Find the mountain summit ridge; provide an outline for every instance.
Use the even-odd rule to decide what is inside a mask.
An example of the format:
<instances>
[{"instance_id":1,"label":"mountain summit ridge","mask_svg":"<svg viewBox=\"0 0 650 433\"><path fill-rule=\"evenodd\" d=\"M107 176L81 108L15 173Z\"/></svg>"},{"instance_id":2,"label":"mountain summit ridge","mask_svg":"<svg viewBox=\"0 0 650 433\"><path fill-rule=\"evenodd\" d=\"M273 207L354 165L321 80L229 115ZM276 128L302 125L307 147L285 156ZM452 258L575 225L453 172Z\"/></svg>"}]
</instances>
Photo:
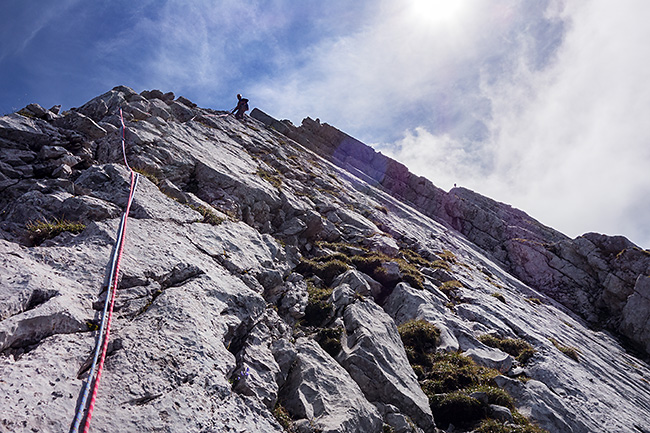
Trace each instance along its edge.
<instances>
[{"instance_id":1,"label":"mountain summit ridge","mask_svg":"<svg viewBox=\"0 0 650 433\"><path fill-rule=\"evenodd\" d=\"M130 215L110 349L91 427L95 431L434 432L454 424L457 431L472 431L505 422L510 431L521 431L528 419L550 432L650 432L646 415L650 409L650 369L644 360L628 352L620 341L649 353L650 254L623 238L588 233L572 240L513 208L463 188L445 192L407 168L331 126L308 118L298 127L255 109L245 122L156 89L139 93L120 85L80 107L62 113L32 104L19 112L0 118L0 217L1 282L0 287L0 399L0 431L60 431L69 428L83 383L106 290L104 276L128 193L130 171L123 165L119 110L124 112L128 163L141 174ZM33 223L66 220L82 225L50 235ZM419 326L438 336L421 346L408 339L408 330ZM528 347L525 358L505 350L504 341Z\"/></svg>"}]
</instances>

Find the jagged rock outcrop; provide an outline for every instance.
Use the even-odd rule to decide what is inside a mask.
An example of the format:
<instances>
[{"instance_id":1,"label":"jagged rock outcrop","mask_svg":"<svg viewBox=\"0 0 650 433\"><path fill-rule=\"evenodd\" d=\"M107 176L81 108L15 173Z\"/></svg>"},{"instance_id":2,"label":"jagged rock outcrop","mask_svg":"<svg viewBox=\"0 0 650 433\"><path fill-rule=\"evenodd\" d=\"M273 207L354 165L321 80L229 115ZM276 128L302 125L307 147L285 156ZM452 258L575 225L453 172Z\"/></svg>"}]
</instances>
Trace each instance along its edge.
<instances>
[{"instance_id":1,"label":"jagged rock outcrop","mask_svg":"<svg viewBox=\"0 0 650 433\"><path fill-rule=\"evenodd\" d=\"M461 188L448 193L332 127L307 119L301 128L259 113L242 123L223 112L201 108L184 98L154 90L138 93L121 85L76 109L62 112L33 105L0 119L0 431L64 431L70 427L89 367L107 287L106 275L131 179L122 155L120 108L125 118L127 163L141 173L127 228L109 349L91 427L92 431L434 432L456 422L456 431L470 431L486 418L522 422L515 409L550 432L650 432L646 415L650 410L650 368L608 333L589 328L579 316L602 321L648 351L648 253L621 238L589 234L573 241L513 209ZM431 363L456 361L490 379L490 387L477 390L467 384L441 391L438 375L462 370ZM436 340L422 354L402 341L400 326L413 322L435 324ZM526 360L488 342L493 340L530 345ZM476 419L453 418L454 396L470 406ZM513 403L492 400L496 387L509 393Z\"/></svg>"}]
</instances>

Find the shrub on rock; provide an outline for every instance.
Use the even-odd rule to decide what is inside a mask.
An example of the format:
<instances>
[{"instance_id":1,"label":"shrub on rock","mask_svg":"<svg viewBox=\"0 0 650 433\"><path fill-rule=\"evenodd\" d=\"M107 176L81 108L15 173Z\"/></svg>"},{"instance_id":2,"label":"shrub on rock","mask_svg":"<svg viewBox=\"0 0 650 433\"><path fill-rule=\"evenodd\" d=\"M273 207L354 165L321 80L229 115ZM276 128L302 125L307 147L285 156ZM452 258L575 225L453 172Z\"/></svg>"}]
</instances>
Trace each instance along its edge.
<instances>
[{"instance_id":1,"label":"shrub on rock","mask_svg":"<svg viewBox=\"0 0 650 433\"><path fill-rule=\"evenodd\" d=\"M310 326L320 326L333 312L333 306L329 299L332 292L332 289L324 289L313 286L313 284L308 284L308 302L305 311L304 322Z\"/></svg>"}]
</instances>

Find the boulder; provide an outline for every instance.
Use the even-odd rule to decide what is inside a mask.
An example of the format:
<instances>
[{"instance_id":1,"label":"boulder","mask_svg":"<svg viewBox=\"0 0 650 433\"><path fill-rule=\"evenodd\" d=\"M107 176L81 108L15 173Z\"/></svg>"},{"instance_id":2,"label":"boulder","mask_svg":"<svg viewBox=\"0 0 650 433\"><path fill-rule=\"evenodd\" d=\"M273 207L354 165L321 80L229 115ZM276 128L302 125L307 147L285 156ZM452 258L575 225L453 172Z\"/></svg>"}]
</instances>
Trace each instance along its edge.
<instances>
[{"instance_id":1,"label":"boulder","mask_svg":"<svg viewBox=\"0 0 650 433\"><path fill-rule=\"evenodd\" d=\"M69 153L64 147L58 146L51 146L48 145L41 147L38 156L41 159L55 159L60 157L64 155L69 155Z\"/></svg>"},{"instance_id":2,"label":"boulder","mask_svg":"<svg viewBox=\"0 0 650 433\"><path fill-rule=\"evenodd\" d=\"M417 290L404 283L398 283L382 307L395 321L399 325L410 320L423 319L433 323L445 315L448 310L445 306L447 299L442 299L430 292L425 290Z\"/></svg>"},{"instance_id":3,"label":"boulder","mask_svg":"<svg viewBox=\"0 0 650 433\"><path fill-rule=\"evenodd\" d=\"M514 360L510 355L499 350L484 346L486 347L480 348L481 347L472 348L464 352L465 355L471 358L479 365L499 370L502 374L508 372L512 367Z\"/></svg>"},{"instance_id":4,"label":"boulder","mask_svg":"<svg viewBox=\"0 0 650 433\"><path fill-rule=\"evenodd\" d=\"M254 397L265 405L269 410L273 410L277 401L281 371L280 367L274 357L272 347L273 341L290 336L289 329L274 312L271 310L266 312L264 317L252 327L245 337L245 341L242 348L237 354L238 367L233 374L232 379L234 387L240 393Z\"/></svg>"},{"instance_id":5,"label":"boulder","mask_svg":"<svg viewBox=\"0 0 650 433\"><path fill-rule=\"evenodd\" d=\"M500 421L504 423L508 422L512 423L514 420L512 413L509 408L500 405L490 404L487 409L488 416L492 418Z\"/></svg>"},{"instance_id":6,"label":"boulder","mask_svg":"<svg viewBox=\"0 0 650 433\"><path fill-rule=\"evenodd\" d=\"M354 269L351 269L336 277L333 282L333 286L337 286L347 284L351 288L353 292L362 296L369 296L374 294L366 275ZM377 295L379 294L380 286L374 289L377 290Z\"/></svg>"},{"instance_id":7,"label":"boulder","mask_svg":"<svg viewBox=\"0 0 650 433\"><path fill-rule=\"evenodd\" d=\"M177 101L173 101L169 106L169 107L174 118L180 122L186 122L193 118L195 115L191 108Z\"/></svg>"},{"instance_id":8,"label":"boulder","mask_svg":"<svg viewBox=\"0 0 650 433\"><path fill-rule=\"evenodd\" d=\"M27 150L38 151L43 145L50 144L54 138L59 134L45 122L27 117L16 113L0 117L0 138L15 143L12 147L19 148L22 150ZM8 147L4 142L2 147Z\"/></svg>"},{"instance_id":9,"label":"boulder","mask_svg":"<svg viewBox=\"0 0 650 433\"><path fill-rule=\"evenodd\" d=\"M162 100L163 98L163 92L159 90L155 89L150 91L146 90L142 91L140 95L149 100L153 99L157 99Z\"/></svg>"},{"instance_id":10,"label":"boulder","mask_svg":"<svg viewBox=\"0 0 650 433\"><path fill-rule=\"evenodd\" d=\"M170 119L172 115L171 111L168 105L163 102L162 100L158 99L154 99L149 101L151 107L149 108L151 115L159 117L166 121Z\"/></svg>"},{"instance_id":11,"label":"boulder","mask_svg":"<svg viewBox=\"0 0 650 433\"><path fill-rule=\"evenodd\" d=\"M399 247L396 241L391 237L385 235L379 234L375 234L366 241L368 244L370 250L379 252L386 255L390 257L396 257L399 252Z\"/></svg>"},{"instance_id":12,"label":"boulder","mask_svg":"<svg viewBox=\"0 0 650 433\"><path fill-rule=\"evenodd\" d=\"M381 430L382 420L376 408L367 401L358 385L348 375L343 368L312 340L301 338L296 341L296 358L284 386L286 393L282 399L282 404L295 419L306 419L323 433L364 432L373 432Z\"/></svg>"},{"instance_id":13,"label":"boulder","mask_svg":"<svg viewBox=\"0 0 650 433\"><path fill-rule=\"evenodd\" d=\"M415 374L410 366L400 337L394 322L383 310L372 301L352 303L346 307L343 316L346 334L342 340L343 350L337 359L363 391L369 401L380 401L395 405L402 413L407 415L426 432L434 431L434 424L428 399L420 387Z\"/></svg>"},{"instance_id":14,"label":"boulder","mask_svg":"<svg viewBox=\"0 0 650 433\"><path fill-rule=\"evenodd\" d=\"M38 104L34 103L27 105L26 109L30 112L35 116L42 119L46 119L48 115L48 110L47 110Z\"/></svg>"}]
</instances>

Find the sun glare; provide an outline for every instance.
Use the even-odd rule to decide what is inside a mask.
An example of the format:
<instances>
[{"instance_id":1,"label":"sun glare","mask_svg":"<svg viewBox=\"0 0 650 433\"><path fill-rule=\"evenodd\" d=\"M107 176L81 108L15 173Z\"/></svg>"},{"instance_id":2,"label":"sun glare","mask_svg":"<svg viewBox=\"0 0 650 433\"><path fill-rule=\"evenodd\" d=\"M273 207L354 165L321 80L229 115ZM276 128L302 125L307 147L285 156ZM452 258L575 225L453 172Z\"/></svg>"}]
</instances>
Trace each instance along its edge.
<instances>
[{"instance_id":1,"label":"sun glare","mask_svg":"<svg viewBox=\"0 0 650 433\"><path fill-rule=\"evenodd\" d=\"M409 0L409 6L410 11L417 19L427 23L440 23L451 22L459 15L464 3L462 0Z\"/></svg>"}]
</instances>

